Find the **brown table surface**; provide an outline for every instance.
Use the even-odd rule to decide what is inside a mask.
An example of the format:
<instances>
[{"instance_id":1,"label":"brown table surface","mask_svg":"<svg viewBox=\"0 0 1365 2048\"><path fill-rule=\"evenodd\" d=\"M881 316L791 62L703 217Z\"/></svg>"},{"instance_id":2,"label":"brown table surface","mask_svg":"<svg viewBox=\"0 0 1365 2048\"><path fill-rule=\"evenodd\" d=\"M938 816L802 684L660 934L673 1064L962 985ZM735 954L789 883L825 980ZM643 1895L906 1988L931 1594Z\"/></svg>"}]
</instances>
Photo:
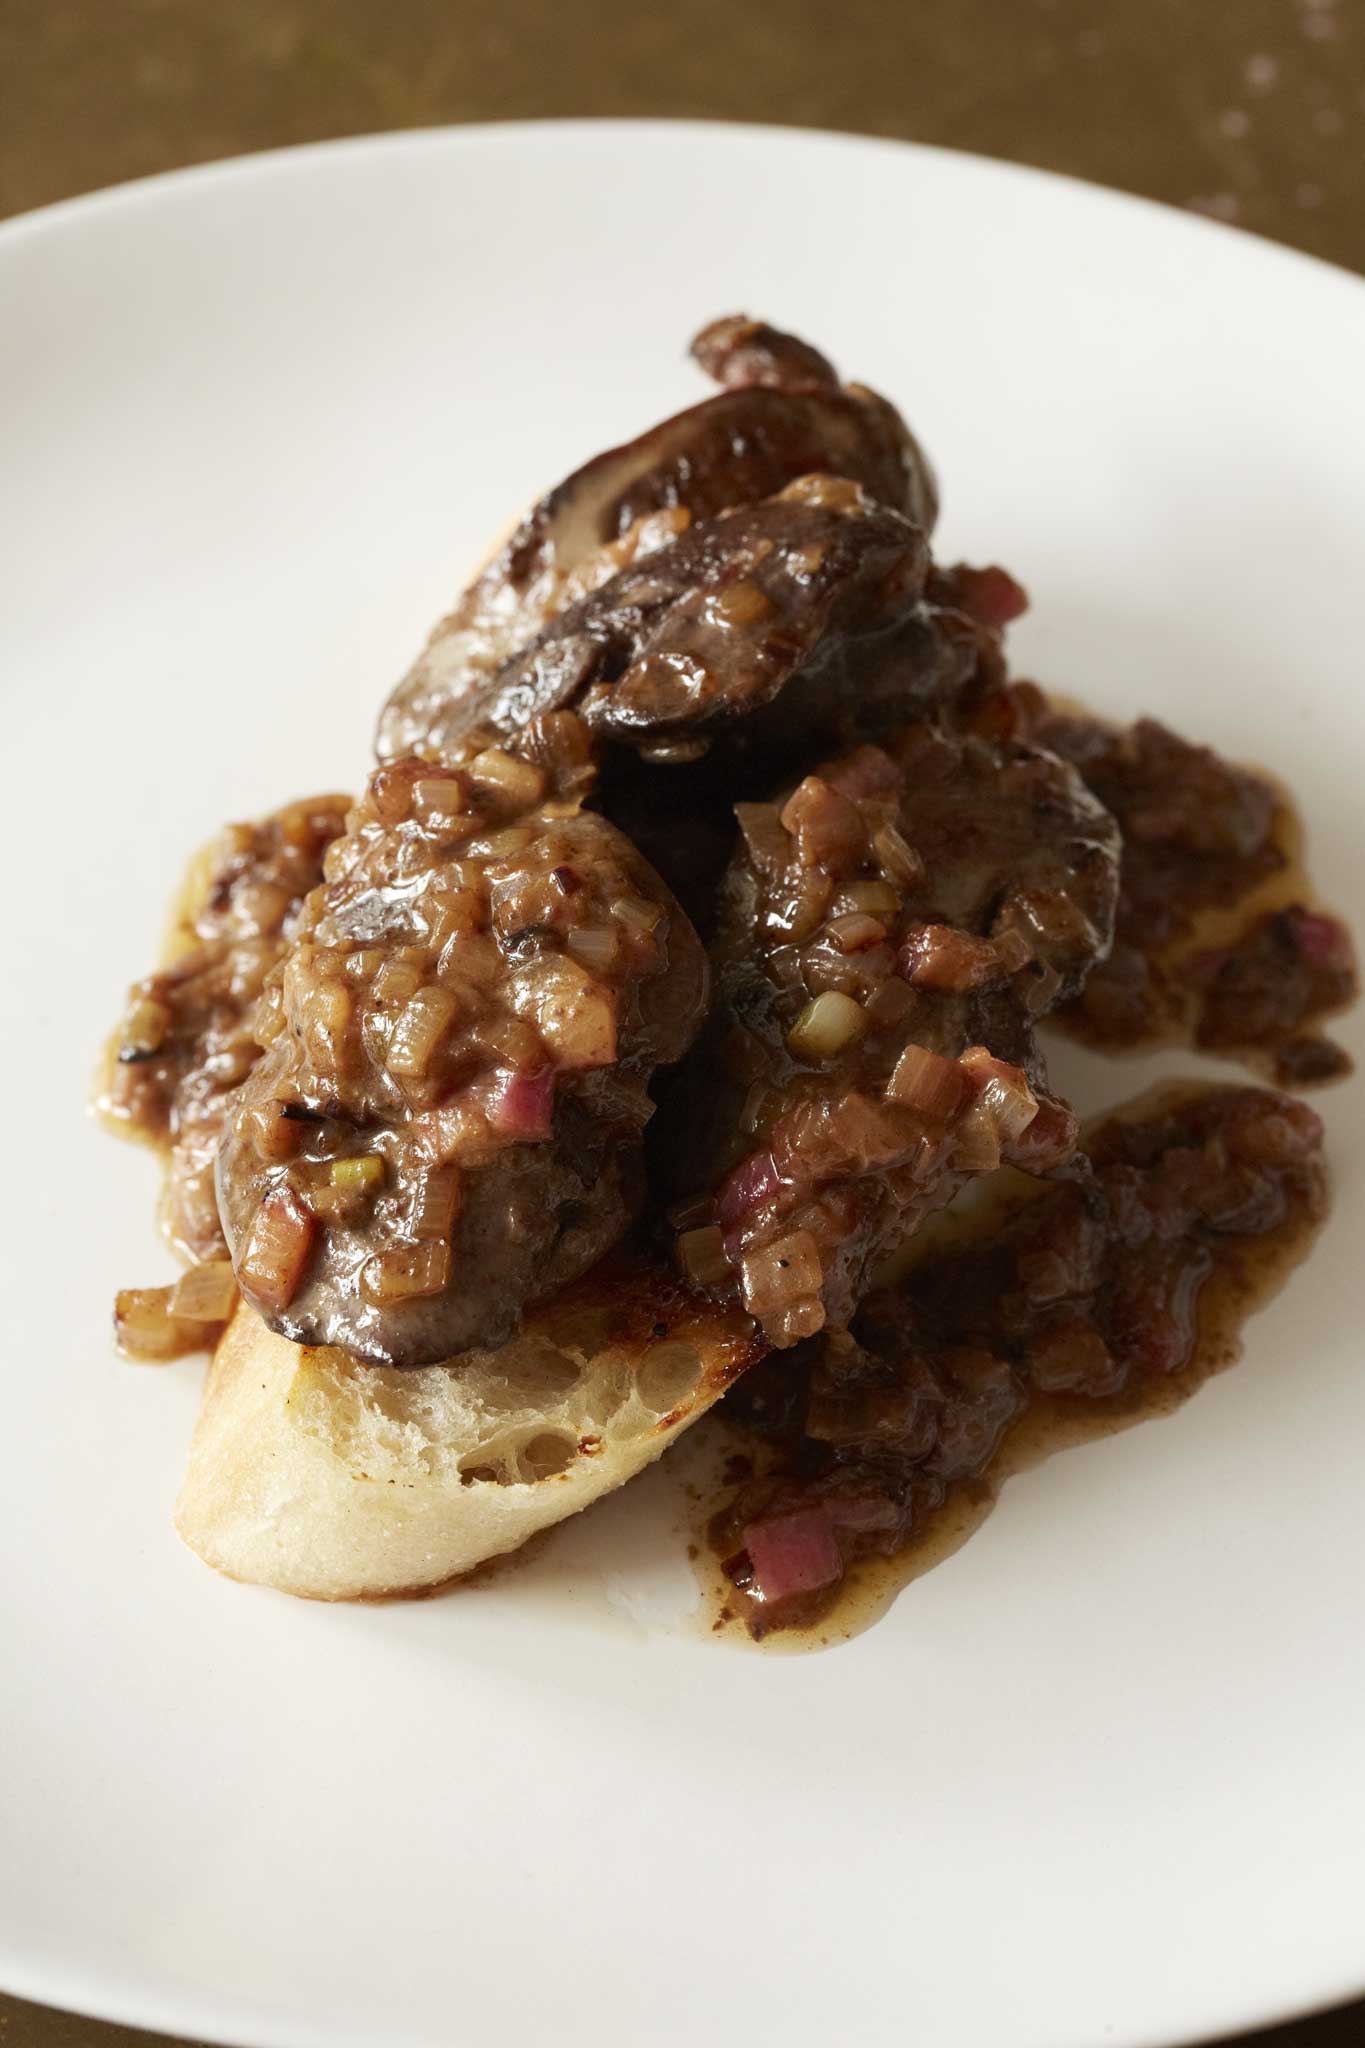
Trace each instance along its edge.
<instances>
[{"instance_id":1,"label":"brown table surface","mask_svg":"<svg viewBox=\"0 0 1365 2048\"><path fill-rule=\"evenodd\" d=\"M1202 211L1356 269L1365 269L1365 5L1362 0L900 0L681 0L653 10L634 0L170 0L0 0L0 215L187 163L360 131L477 120L563 116L705 116L813 125L919 139L1043 165ZM0 2048L173 2048L165 2039L49 2011L0 1995ZM1362 2048L1365 2004L1255 2037L1268 2048Z\"/></svg>"}]
</instances>

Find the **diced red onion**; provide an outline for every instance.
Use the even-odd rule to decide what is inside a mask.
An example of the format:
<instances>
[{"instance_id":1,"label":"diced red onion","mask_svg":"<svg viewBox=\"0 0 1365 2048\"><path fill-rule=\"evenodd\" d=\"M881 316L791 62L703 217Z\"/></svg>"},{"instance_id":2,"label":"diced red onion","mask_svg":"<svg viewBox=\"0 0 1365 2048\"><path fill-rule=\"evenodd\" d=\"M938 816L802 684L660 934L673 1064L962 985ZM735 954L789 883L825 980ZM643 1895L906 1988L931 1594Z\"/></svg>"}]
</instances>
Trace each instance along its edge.
<instances>
[{"instance_id":1,"label":"diced red onion","mask_svg":"<svg viewBox=\"0 0 1365 2048\"><path fill-rule=\"evenodd\" d=\"M754 1572L750 1593L764 1603L775 1604L797 1594L817 1591L840 1580L844 1566L833 1522L825 1506L815 1505L752 1521L743 1530L743 1540Z\"/></svg>"},{"instance_id":2,"label":"diced red onion","mask_svg":"<svg viewBox=\"0 0 1365 2048\"><path fill-rule=\"evenodd\" d=\"M555 1069L547 1066L534 1073L508 1073L500 1077L500 1083L488 1103L488 1118L494 1128L519 1141L532 1142L548 1139L552 1134L552 1126L556 1079Z\"/></svg>"},{"instance_id":3,"label":"diced red onion","mask_svg":"<svg viewBox=\"0 0 1365 2048\"><path fill-rule=\"evenodd\" d=\"M1020 1136L1010 1141L1009 1164L1031 1173L1040 1173L1064 1162L1074 1153L1079 1135L1078 1120L1069 1106L1046 1095L1038 1100L1037 1112Z\"/></svg>"},{"instance_id":4,"label":"diced red onion","mask_svg":"<svg viewBox=\"0 0 1365 2048\"><path fill-rule=\"evenodd\" d=\"M733 1170L720 1187L716 1202L716 1215L722 1227L727 1229L770 1198L781 1185L781 1179L770 1151L753 1153Z\"/></svg>"},{"instance_id":5,"label":"diced red onion","mask_svg":"<svg viewBox=\"0 0 1365 2048\"><path fill-rule=\"evenodd\" d=\"M1297 950L1310 966L1322 968L1339 968L1348 964L1351 957L1351 945L1347 929L1336 919L1295 907L1284 914Z\"/></svg>"}]
</instances>

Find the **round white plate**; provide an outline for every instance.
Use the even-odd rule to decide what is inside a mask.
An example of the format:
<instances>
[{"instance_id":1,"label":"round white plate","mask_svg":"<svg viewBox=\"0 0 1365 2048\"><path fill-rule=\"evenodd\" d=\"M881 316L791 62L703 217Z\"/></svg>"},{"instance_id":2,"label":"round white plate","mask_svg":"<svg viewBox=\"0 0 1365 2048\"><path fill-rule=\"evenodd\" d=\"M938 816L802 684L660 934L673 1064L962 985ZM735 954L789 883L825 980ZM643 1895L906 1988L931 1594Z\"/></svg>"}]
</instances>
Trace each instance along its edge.
<instances>
[{"instance_id":1,"label":"round white plate","mask_svg":"<svg viewBox=\"0 0 1365 2048\"><path fill-rule=\"evenodd\" d=\"M1361 1285L1365 1144L1359 1083L1327 1097L1338 1210L1316 1257L1253 1328L1247 1360L1174 1419L1069 1455L1012 1484L986 1528L850 1647L803 1659L746 1654L702 1639L664 1476L610 1503L486 1588L411 1606L312 1607L218 1580L175 1541L168 1519L197 1400L198 1366L141 1372L115 1363L106 1330L113 1288L170 1273L152 1226L153 1165L82 1120L84 1077L129 977L151 962L169 881L209 826L362 775L375 708L489 536L547 480L703 391L682 351L703 318L742 306L794 327L903 404L942 469L945 554L1007 561L1034 591L1019 663L1118 716L1143 709L1284 774L1303 796L1320 883L1361 921L1361 588L1365 502L1365 287L1228 230L1023 170L897 145L740 128L572 124L424 134L261 157L60 207L0 231L5 900L0 1276L6 1343L0 1530L0 1982L32 1997L256 2048L471 2043L906 2043L956 2048L1136 2048L1196 2038L1360 1991L1365 1834ZM1089 1104L1131 1093L1151 1069L1064 1061Z\"/></svg>"}]
</instances>

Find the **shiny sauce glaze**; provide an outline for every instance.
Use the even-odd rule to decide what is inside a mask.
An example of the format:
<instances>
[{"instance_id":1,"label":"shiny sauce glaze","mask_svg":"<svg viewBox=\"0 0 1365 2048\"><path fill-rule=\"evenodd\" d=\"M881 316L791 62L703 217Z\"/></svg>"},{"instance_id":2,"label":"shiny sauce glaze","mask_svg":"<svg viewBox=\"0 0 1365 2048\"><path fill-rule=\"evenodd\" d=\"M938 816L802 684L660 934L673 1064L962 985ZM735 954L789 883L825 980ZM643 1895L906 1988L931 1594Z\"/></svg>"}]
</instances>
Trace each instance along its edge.
<instances>
[{"instance_id":1,"label":"shiny sauce glaze","mask_svg":"<svg viewBox=\"0 0 1365 2048\"><path fill-rule=\"evenodd\" d=\"M252 1027L258 998L292 941L306 895L322 880L326 850L342 832L351 799L331 794L297 801L257 822L230 824L192 861L176 895L159 968L131 985L121 1020L107 1044L96 1080L93 1108L111 1130L158 1150L166 1168L160 1208L162 1227L177 1254L192 1270L173 1286L124 1289L115 1301L115 1338L128 1356L161 1361L210 1344L236 1298L215 1192L215 1164L223 1129L236 1089L254 1068L261 1049Z\"/></svg>"},{"instance_id":2,"label":"shiny sauce glaze","mask_svg":"<svg viewBox=\"0 0 1365 2048\"><path fill-rule=\"evenodd\" d=\"M1005 1478L1057 1449L1168 1412L1239 1355L1241 1326L1307 1252L1327 1210L1321 1122L1307 1106L1264 1088L1170 1089L1102 1122L1086 1139L1092 1177L1043 1190L999 1187L985 1211L921 1242L914 1268L896 1285L869 1299L845 1337L825 1338L756 1368L732 1391L721 1412L730 1443L724 1497L705 1516L716 1599L714 1625L810 1648L843 1639L878 1616L902 1586L963 1542L986 1514Z\"/></svg>"},{"instance_id":3,"label":"shiny sauce glaze","mask_svg":"<svg viewBox=\"0 0 1365 2048\"><path fill-rule=\"evenodd\" d=\"M1070 767L1038 749L915 723L880 747L865 745L809 774L778 803L737 806L743 842L730 865L713 952L716 993L701 1060L683 1071L660 1116L655 1155L686 1197L679 1254L697 1283L722 1289L737 1276L746 1305L778 1348L847 1320L878 1262L972 1176L1009 1164L1040 1172L1065 1164L1075 1146L1076 1119L1049 1091L1033 1025L1108 950L1120 852L1113 824Z\"/></svg>"},{"instance_id":4,"label":"shiny sauce glaze","mask_svg":"<svg viewBox=\"0 0 1365 2048\"><path fill-rule=\"evenodd\" d=\"M417 756L377 770L325 859L326 882L305 900L290 954L259 1000L253 1030L265 1049L227 1118L218 1163L218 1201L243 1294L271 1326L298 1341L334 1344L373 1364L424 1365L506 1341L528 1307L576 1279L623 1237L644 1199L642 1133L654 1107L646 1089L656 1067L685 1053L708 1004L706 956L682 910L626 837L583 801L593 784L586 730L571 713L551 713L523 729L516 755L474 736L434 765Z\"/></svg>"},{"instance_id":5,"label":"shiny sauce glaze","mask_svg":"<svg viewBox=\"0 0 1365 2048\"><path fill-rule=\"evenodd\" d=\"M726 1316L745 1308L773 1352L729 1401L739 1460L712 1525L732 1620L761 1636L832 1627L962 1533L1027 1451L1169 1406L1235 1350L1238 1321L1311 1234L1325 1202L1319 1121L1289 1097L1246 1088L1192 1094L1110 1120L1079 1150L1075 1115L1051 1092L1035 1026L1049 1014L1106 1051L1177 1042L1236 1056L1289 1085L1333 1078L1349 1064L1318 1028L1357 988L1350 936L1303 885L1291 812L1272 784L1145 720L1121 732L1008 679L1001 634L1028 601L1005 571L933 563L934 476L897 412L796 338L737 315L711 324L693 347L720 394L583 466L539 503L441 626L384 713L377 770L354 809L328 798L231 831L195 894L169 965L133 988L100 1102L107 1116L166 1151L168 1229L189 1270L175 1286L120 1295L117 1327L130 1355L165 1358L203 1340L242 1293L278 1331L398 1367L506 1338L528 1306L575 1280L636 1227ZM952 1239L919 1227L970 1178L985 1189L991 1215ZM915 1237L914 1272L874 1291ZM1004 1203L1016 1166L1047 1179Z\"/></svg>"}]
</instances>

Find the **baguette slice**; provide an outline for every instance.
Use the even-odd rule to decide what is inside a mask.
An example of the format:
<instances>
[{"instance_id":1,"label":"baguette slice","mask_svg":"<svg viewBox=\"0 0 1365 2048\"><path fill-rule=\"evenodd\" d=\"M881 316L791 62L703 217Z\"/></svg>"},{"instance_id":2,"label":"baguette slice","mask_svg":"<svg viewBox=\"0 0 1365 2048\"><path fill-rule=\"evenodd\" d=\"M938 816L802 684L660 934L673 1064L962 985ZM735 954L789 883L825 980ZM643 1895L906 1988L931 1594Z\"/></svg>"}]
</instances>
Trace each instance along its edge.
<instances>
[{"instance_id":1,"label":"baguette slice","mask_svg":"<svg viewBox=\"0 0 1365 2048\"><path fill-rule=\"evenodd\" d=\"M615 1256L530 1317L519 1336L495 1352L473 1352L449 1364L408 1371L363 1366L338 1350L299 1346L270 1332L254 1311L240 1306L213 1356L175 1519L181 1538L206 1562L233 1578L324 1601L416 1593L461 1575L586 1506L648 1466L764 1348L747 1316L690 1293L658 1265Z\"/></svg>"}]
</instances>

